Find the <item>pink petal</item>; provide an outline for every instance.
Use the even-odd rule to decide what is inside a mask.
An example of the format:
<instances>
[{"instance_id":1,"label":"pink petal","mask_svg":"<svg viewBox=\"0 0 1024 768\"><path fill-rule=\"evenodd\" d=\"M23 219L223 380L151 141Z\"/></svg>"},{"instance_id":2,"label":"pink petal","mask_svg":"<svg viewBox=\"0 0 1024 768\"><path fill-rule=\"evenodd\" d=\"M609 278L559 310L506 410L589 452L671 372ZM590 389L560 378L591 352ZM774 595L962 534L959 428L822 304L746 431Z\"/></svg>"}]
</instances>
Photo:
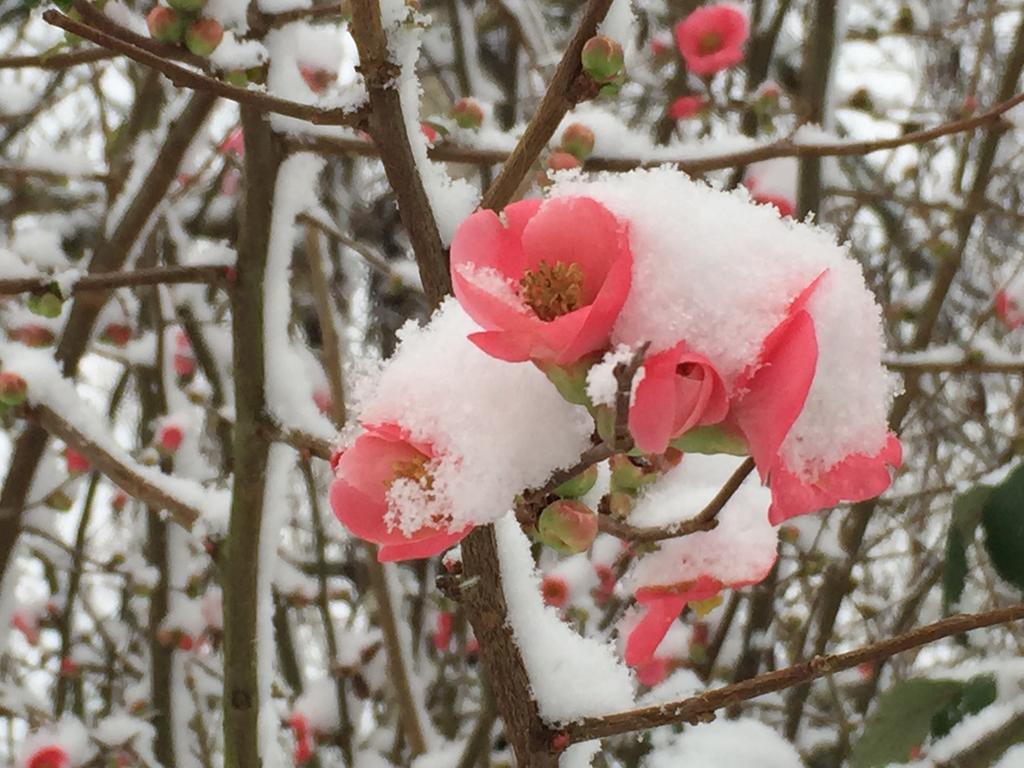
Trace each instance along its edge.
<instances>
[{"instance_id":1,"label":"pink petal","mask_svg":"<svg viewBox=\"0 0 1024 768\"><path fill-rule=\"evenodd\" d=\"M335 476L343 479L372 499L383 501L389 484L395 478L395 464L423 459L425 455L402 439L391 439L368 433L359 436L351 446L343 452L335 468Z\"/></svg>"},{"instance_id":2,"label":"pink petal","mask_svg":"<svg viewBox=\"0 0 1024 768\"><path fill-rule=\"evenodd\" d=\"M635 667L649 662L671 626L681 614L687 603L686 597L668 596L646 604L646 612L639 622L629 634L624 654L626 664Z\"/></svg>"},{"instance_id":3,"label":"pink petal","mask_svg":"<svg viewBox=\"0 0 1024 768\"><path fill-rule=\"evenodd\" d=\"M557 262L578 264L583 272L584 280L582 298L583 304L591 304L601 289L612 266L626 250L624 228L609 210L596 201L581 197L562 197L548 200L523 229L522 243L525 269L534 269L542 260L551 265Z\"/></svg>"},{"instance_id":4,"label":"pink petal","mask_svg":"<svg viewBox=\"0 0 1024 768\"><path fill-rule=\"evenodd\" d=\"M562 348L557 361L561 364L573 362L584 356L605 346L630 290L632 273L632 255L627 246L609 270L604 283L592 304L590 310L578 332L568 346Z\"/></svg>"},{"instance_id":5,"label":"pink petal","mask_svg":"<svg viewBox=\"0 0 1024 768\"><path fill-rule=\"evenodd\" d=\"M379 548L377 557L379 562L389 562L428 558L439 554L455 545L470 532L471 527L462 531L454 533L441 532L434 535L406 543L392 543L383 545Z\"/></svg>"},{"instance_id":6,"label":"pink petal","mask_svg":"<svg viewBox=\"0 0 1024 768\"><path fill-rule=\"evenodd\" d=\"M843 501L855 502L877 497L891 485L890 467L897 468L902 464L902 449L898 438L890 434L881 450L876 455L855 454L848 456L812 481L803 480L781 464L772 469L771 476L772 505L769 511L769 521L776 525L792 517L832 507Z\"/></svg>"},{"instance_id":7,"label":"pink petal","mask_svg":"<svg viewBox=\"0 0 1024 768\"><path fill-rule=\"evenodd\" d=\"M637 386L634 400L628 415L628 425L637 447L646 453L663 453L674 436L672 417L676 392L675 381L675 362L667 352L653 356L644 363L644 376Z\"/></svg>"},{"instance_id":8,"label":"pink petal","mask_svg":"<svg viewBox=\"0 0 1024 768\"><path fill-rule=\"evenodd\" d=\"M507 229L494 211L483 209L475 212L462 222L454 235L450 249L451 266L453 273L465 265L473 265L477 268L492 268L513 281L518 281L523 272L523 255L519 227L521 216L526 214L528 207L522 207L512 213L512 217L517 223L517 231Z\"/></svg>"},{"instance_id":9,"label":"pink petal","mask_svg":"<svg viewBox=\"0 0 1024 768\"><path fill-rule=\"evenodd\" d=\"M471 334L467 338L480 349L491 357L508 362L524 362L531 359L535 346L535 338L532 334L497 331L484 331Z\"/></svg>"}]
</instances>

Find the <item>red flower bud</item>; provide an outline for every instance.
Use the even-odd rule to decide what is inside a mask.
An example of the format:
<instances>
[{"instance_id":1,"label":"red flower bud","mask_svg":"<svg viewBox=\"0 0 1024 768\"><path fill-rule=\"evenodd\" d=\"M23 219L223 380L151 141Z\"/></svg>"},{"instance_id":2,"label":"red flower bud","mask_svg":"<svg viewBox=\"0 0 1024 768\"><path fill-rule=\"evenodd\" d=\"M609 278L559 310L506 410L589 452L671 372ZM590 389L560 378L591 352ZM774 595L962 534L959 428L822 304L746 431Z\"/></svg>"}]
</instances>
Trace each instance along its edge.
<instances>
[{"instance_id":1,"label":"red flower bud","mask_svg":"<svg viewBox=\"0 0 1024 768\"><path fill-rule=\"evenodd\" d=\"M337 78L337 73L313 65L309 65L300 63L298 67L301 77L307 85L314 93L319 94L326 90Z\"/></svg>"},{"instance_id":2,"label":"red flower bud","mask_svg":"<svg viewBox=\"0 0 1024 768\"><path fill-rule=\"evenodd\" d=\"M0 373L0 403L10 406L14 406L19 405L25 401L27 396L27 383L21 376L14 372L6 371Z\"/></svg>"},{"instance_id":3,"label":"red flower bud","mask_svg":"<svg viewBox=\"0 0 1024 768\"><path fill-rule=\"evenodd\" d=\"M71 764L70 759L65 750L58 746L54 745L51 745L42 747L34 752L25 763L25 768L70 768Z\"/></svg>"},{"instance_id":4,"label":"red flower bud","mask_svg":"<svg viewBox=\"0 0 1024 768\"><path fill-rule=\"evenodd\" d=\"M129 496L125 491L118 489L111 499L111 505L114 510L119 511L123 510L129 500Z\"/></svg>"},{"instance_id":5,"label":"red flower bud","mask_svg":"<svg viewBox=\"0 0 1024 768\"><path fill-rule=\"evenodd\" d=\"M436 618L435 629L433 636L433 642L436 650L440 653L448 652L451 639L453 620L453 614L450 612L439 612Z\"/></svg>"},{"instance_id":6,"label":"red flower bud","mask_svg":"<svg viewBox=\"0 0 1024 768\"><path fill-rule=\"evenodd\" d=\"M452 107L449 114L459 127L466 129L478 129L482 124L484 117L484 112L480 105L474 100L470 98L460 98Z\"/></svg>"},{"instance_id":7,"label":"red flower bud","mask_svg":"<svg viewBox=\"0 0 1024 768\"><path fill-rule=\"evenodd\" d=\"M187 652L192 650L194 646L194 640L190 635L182 633L178 638L177 643L179 650Z\"/></svg>"},{"instance_id":8,"label":"red flower bud","mask_svg":"<svg viewBox=\"0 0 1024 768\"><path fill-rule=\"evenodd\" d=\"M12 339L33 348L46 347L52 345L55 339L53 332L50 329L40 325L28 325L17 328L11 329L9 335Z\"/></svg>"},{"instance_id":9,"label":"red flower bud","mask_svg":"<svg viewBox=\"0 0 1024 768\"><path fill-rule=\"evenodd\" d=\"M168 43L179 43L184 33L185 26L183 17L175 9L157 5L149 12L146 18L147 25L152 37L157 40Z\"/></svg>"},{"instance_id":10,"label":"red flower bud","mask_svg":"<svg viewBox=\"0 0 1024 768\"><path fill-rule=\"evenodd\" d=\"M81 474L89 471L91 466L88 460L76 450L69 446L65 450L64 454L68 472L71 474Z\"/></svg>"},{"instance_id":11,"label":"red flower bud","mask_svg":"<svg viewBox=\"0 0 1024 768\"><path fill-rule=\"evenodd\" d=\"M223 28L219 22L210 18L200 18L191 24L185 33L185 43L189 51L198 56L207 57L218 47L223 37L224 32Z\"/></svg>"},{"instance_id":12,"label":"red flower bud","mask_svg":"<svg viewBox=\"0 0 1024 768\"><path fill-rule=\"evenodd\" d=\"M76 677L80 672L78 665L68 655L61 658L59 676L66 678Z\"/></svg>"},{"instance_id":13,"label":"red flower bud","mask_svg":"<svg viewBox=\"0 0 1024 768\"><path fill-rule=\"evenodd\" d=\"M103 341L118 347L125 347L132 338L132 328L126 324L112 323L106 326L101 337Z\"/></svg>"},{"instance_id":14,"label":"red flower bud","mask_svg":"<svg viewBox=\"0 0 1024 768\"><path fill-rule=\"evenodd\" d=\"M158 439L158 450L165 455L172 455L177 451L181 444L184 436L183 431L178 425L166 425L161 428Z\"/></svg>"},{"instance_id":15,"label":"red flower bud","mask_svg":"<svg viewBox=\"0 0 1024 768\"><path fill-rule=\"evenodd\" d=\"M612 39L602 35L598 35L589 39L584 46L581 55L581 61L584 71L595 81L599 83L609 83L620 77L624 72L624 56L622 46Z\"/></svg>"},{"instance_id":16,"label":"red flower bud","mask_svg":"<svg viewBox=\"0 0 1024 768\"><path fill-rule=\"evenodd\" d=\"M545 604L557 608L561 608L568 602L569 596L569 586L565 579L556 575L548 574L543 577L541 588L542 597Z\"/></svg>"},{"instance_id":17,"label":"red flower bud","mask_svg":"<svg viewBox=\"0 0 1024 768\"><path fill-rule=\"evenodd\" d=\"M593 131L580 123L572 123L564 131L561 138L561 149L574 156L582 163L593 151L595 143L595 137Z\"/></svg>"},{"instance_id":18,"label":"red flower bud","mask_svg":"<svg viewBox=\"0 0 1024 768\"><path fill-rule=\"evenodd\" d=\"M565 554L574 554L588 550L598 532L598 522L595 514L584 504L578 501L562 499L549 504L540 514L537 525L537 537L543 543Z\"/></svg>"}]
</instances>

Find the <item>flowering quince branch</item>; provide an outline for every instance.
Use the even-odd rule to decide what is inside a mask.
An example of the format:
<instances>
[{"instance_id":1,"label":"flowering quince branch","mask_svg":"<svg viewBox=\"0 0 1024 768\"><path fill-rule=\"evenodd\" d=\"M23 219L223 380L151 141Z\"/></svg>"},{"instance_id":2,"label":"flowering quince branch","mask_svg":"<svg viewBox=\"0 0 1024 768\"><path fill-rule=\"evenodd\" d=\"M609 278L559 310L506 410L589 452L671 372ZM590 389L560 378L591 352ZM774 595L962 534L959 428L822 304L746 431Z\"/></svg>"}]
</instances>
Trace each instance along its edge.
<instances>
[{"instance_id":1,"label":"flowering quince branch","mask_svg":"<svg viewBox=\"0 0 1024 768\"><path fill-rule=\"evenodd\" d=\"M592 38L611 5L611 0L589 0L577 29L556 69L541 101L515 148L505 161L499 174L483 197L481 207L497 211L505 207L513 198L517 190L565 115L579 98L573 93L573 85L582 74L581 54L587 41Z\"/></svg>"},{"instance_id":2,"label":"flowering quince branch","mask_svg":"<svg viewBox=\"0 0 1024 768\"><path fill-rule=\"evenodd\" d=\"M603 505L598 518L601 531L635 543L650 543L685 536L714 529L717 525L716 517L738 490L744 481L755 468L754 460L748 457L737 468L715 496L699 513L686 521L663 527L636 527L615 518Z\"/></svg>"},{"instance_id":3,"label":"flowering quince branch","mask_svg":"<svg viewBox=\"0 0 1024 768\"><path fill-rule=\"evenodd\" d=\"M364 113L346 111L340 108L324 109L291 101L256 91L233 86L202 73L195 72L113 35L73 19L51 8L43 13L43 19L53 25L92 41L106 49L114 51L160 72L176 85L210 93L265 112L281 114L319 125L359 125L365 118ZM111 23L111 28L118 26Z\"/></svg>"},{"instance_id":4,"label":"flowering quince branch","mask_svg":"<svg viewBox=\"0 0 1024 768\"><path fill-rule=\"evenodd\" d=\"M572 743L611 736L664 725L683 722L694 724L714 719L716 710L759 696L792 687L797 684L829 675L972 630L1024 620L1024 603L974 614L961 614L919 627L899 635L844 653L814 657L800 664L760 675L745 681L715 689L678 702L655 705L630 711L589 718L568 724L561 729Z\"/></svg>"}]
</instances>

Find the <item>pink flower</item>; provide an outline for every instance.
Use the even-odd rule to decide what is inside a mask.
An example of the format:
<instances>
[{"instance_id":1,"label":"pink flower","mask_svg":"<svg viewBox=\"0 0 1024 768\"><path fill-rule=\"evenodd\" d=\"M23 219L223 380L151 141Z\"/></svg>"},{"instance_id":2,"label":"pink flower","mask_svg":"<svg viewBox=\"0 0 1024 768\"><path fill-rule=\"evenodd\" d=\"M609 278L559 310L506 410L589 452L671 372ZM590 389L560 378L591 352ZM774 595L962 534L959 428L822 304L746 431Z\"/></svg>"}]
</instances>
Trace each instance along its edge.
<instances>
[{"instance_id":1,"label":"pink flower","mask_svg":"<svg viewBox=\"0 0 1024 768\"><path fill-rule=\"evenodd\" d=\"M173 359L173 366L176 373L180 376L188 376L195 372L196 365L195 356L189 339L184 331L178 331L175 340L175 351Z\"/></svg>"},{"instance_id":2,"label":"pink flower","mask_svg":"<svg viewBox=\"0 0 1024 768\"><path fill-rule=\"evenodd\" d=\"M696 9L675 26L677 45L690 71L699 76L709 76L738 64L745 57L742 48L749 34L747 17L742 11L728 4L721 4Z\"/></svg>"},{"instance_id":3,"label":"pink flower","mask_svg":"<svg viewBox=\"0 0 1024 768\"><path fill-rule=\"evenodd\" d=\"M728 410L727 396L723 382L711 363L701 355L688 351L683 342L646 359L642 369L643 375L636 389L635 397L629 413L629 428L638 448L647 453L663 453L669 446L670 441L696 426L719 423L726 417Z\"/></svg>"},{"instance_id":4,"label":"pink flower","mask_svg":"<svg viewBox=\"0 0 1024 768\"><path fill-rule=\"evenodd\" d=\"M14 612L10 620L12 627L16 628L22 633L29 644L34 646L38 644L40 637L40 630L39 617L33 612L23 609L19 609Z\"/></svg>"},{"instance_id":5,"label":"pink flower","mask_svg":"<svg viewBox=\"0 0 1024 768\"><path fill-rule=\"evenodd\" d=\"M436 525L427 525L407 534L388 522L388 491L392 483L401 478L413 480L428 490L432 482L428 466L433 457L431 445L410 441L404 430L396 424L382 424L369 427L335 462L335 479L330 490L330 500L335 515L354 536L379 545L378 558L381 562L425 558L433 556L452 546L468 534L469 528L454 532L448 531L443 519L436 520Z\"/></svg>"},{"instance_id":6,"label":"pink flower","mask_svg":"<svg viewBox=\"0 0 1024 768\"><path fill-rule=\"evenodd\" d=\"M708 103L705 97L698 95L689 95L677 98L669 107L668 113L671 118L678 121L685 120L696 116L706 109Z\"/></svg>"},{"instance_id":7,"label":"pink flower","mask_svg":"<svg viewBox=\"0 0 1024 768\"><path fill-rule=\"evenodd\" d=\"M64 453L68 472L73 475L88 472L91 466L88 460L80 453L69 446L67 446Z\"/></svg>"},{"instance_id":8,"label":"pink flower","mask_svg":"<svg viewBox=\"0 0 1024 768\"><path fill-rule=\"evenodd\" d=\"M853 454L808 480L806 471L797 472L787 466L779 453L782 444L803 408L815 373L818 356L818 346L813 320L805 306L827 273L821 273L791 304L784 319L765 339L758 360L737 382L736 389L742 393L732 407L730 418L744 436L763 482L768 484L772 492L769 520L774 526L792 517L833 506L841 501L859 501L879 495L892 483L888 467L899 467L902 456L899 442L892 434L876 455Z\"/></svg>"},{"instance_id":9,"label":"pink flower","mask_svg":"<svg viewBox=\"0 0 1024 768\"><path fill-rule=\"evenodd\" d=\"M639 682L646 687L651 688L661 683L670 673L672 664L671 660L661 657L653 657L648 661L638 666L635 670L636 675Z\"/></svg>"},{"instance_id":10,"label":"pink flower","mask_svg":"<svg viewBox=\"0 0 1024 768\"><path fill-rule=\"evenodd\" d=\"M25 763L25 768L70 768L71 762L69 757L64 749L55 745L50 745L42 747L29 756Z\"/></svg>"},{"instance_id":11,"label":"pink flower","mask_svg":"<svg viewBox=\"0 0 1024 768\"><path fill-rule=\"evenodd\" d=\"M712 576L702 575L694 581L662 586L642 587L636 591L637 602L646 609L642 618L629 634L624 655L624 659L628 665L636 667L649 663L671 626L678 618L688 603L708 599L719 593L726 585Z\"/></svg>"},{"instance_id":12,"label":"pink flower","mask_svg":"<svg viewBox=\"0 0 1024 768\"><path fill-rule=\"evenodd\" d=\"M1024 312L1005 290L1001 290L996 294L995 303L995 312L997 316L1009 330L1014 330L1024 325Z\"/></svg>"},{"instance_id":13,"label":"pink flower","mask_svg":"<svg viewBox=\"0 0 1024 768\"><path fill-rule=\"evenodd\" d=\"M756 177L749 173L742 182L749 192L752 198L756 203L775 207L781 217L794 217L796 210L794 202L784 195L760 189Z\"/></svg>"},{"instance_id":14,"label":"pink flower","mask_svg":"<svg viewBox=\"0 0 1024 768\"><path fill-rule=\"evenodd\" d=\"M468 337L488 355L511 362L531 360L566 365L605 346L631 284L632 257L625 226L597 201L581 197L562 197L546 201L530 200L514 203L504 210L504 222L491 210L481 210L467 218L456 233L451 246L452 273L455 295L468 314L485 329Z\"/></svg>"},{"instance_id":15,"label":"pink flower","mask_svg":"<svg viewBox=\"0 0 1024 768\"><path fill-rule=\"evenodd\" d=\"M313 93L319 94L325 91L337 78L337 73L315 65L300 63L298 67L301 77Z\"/></svg>"},{"instance_id":16,"label":"pink flower","mask_svg":"<svg viewBox=\"0 0 1024 768\"><path fill-rule=\"evenodd\" d=\"M158 449L166 455L173 455L178 449L183 441L184 435L182 428L180 426L172 424L168 424L161 427L158 438Z\"/></svg>"}]
</instances>

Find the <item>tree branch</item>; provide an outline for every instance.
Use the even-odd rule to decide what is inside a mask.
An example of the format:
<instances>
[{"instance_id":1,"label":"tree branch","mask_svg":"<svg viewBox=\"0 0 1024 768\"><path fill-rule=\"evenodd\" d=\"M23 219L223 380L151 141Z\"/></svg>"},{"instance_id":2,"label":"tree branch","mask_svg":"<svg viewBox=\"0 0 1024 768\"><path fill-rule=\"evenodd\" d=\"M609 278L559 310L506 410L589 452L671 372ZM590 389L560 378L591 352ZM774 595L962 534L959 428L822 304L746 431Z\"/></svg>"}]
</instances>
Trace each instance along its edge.
<instances>
[{"instance_id":1,"label":"tree branch","mask_svg":"<svg viewBox=\"0 0 1024 768\"><path fill-rule=\"evenodd\" d=\"M71 294L92 291L106 291L114 288L191 283L211 283L225 278L225 273L232 268L222 265L198 265L192 266L151 267L128 271L93 273L82 276L71 285ZM0 296L44 291L56 282L57 276L40 276L42 277L0 279Z\"/></svg>"}]
</instances>

